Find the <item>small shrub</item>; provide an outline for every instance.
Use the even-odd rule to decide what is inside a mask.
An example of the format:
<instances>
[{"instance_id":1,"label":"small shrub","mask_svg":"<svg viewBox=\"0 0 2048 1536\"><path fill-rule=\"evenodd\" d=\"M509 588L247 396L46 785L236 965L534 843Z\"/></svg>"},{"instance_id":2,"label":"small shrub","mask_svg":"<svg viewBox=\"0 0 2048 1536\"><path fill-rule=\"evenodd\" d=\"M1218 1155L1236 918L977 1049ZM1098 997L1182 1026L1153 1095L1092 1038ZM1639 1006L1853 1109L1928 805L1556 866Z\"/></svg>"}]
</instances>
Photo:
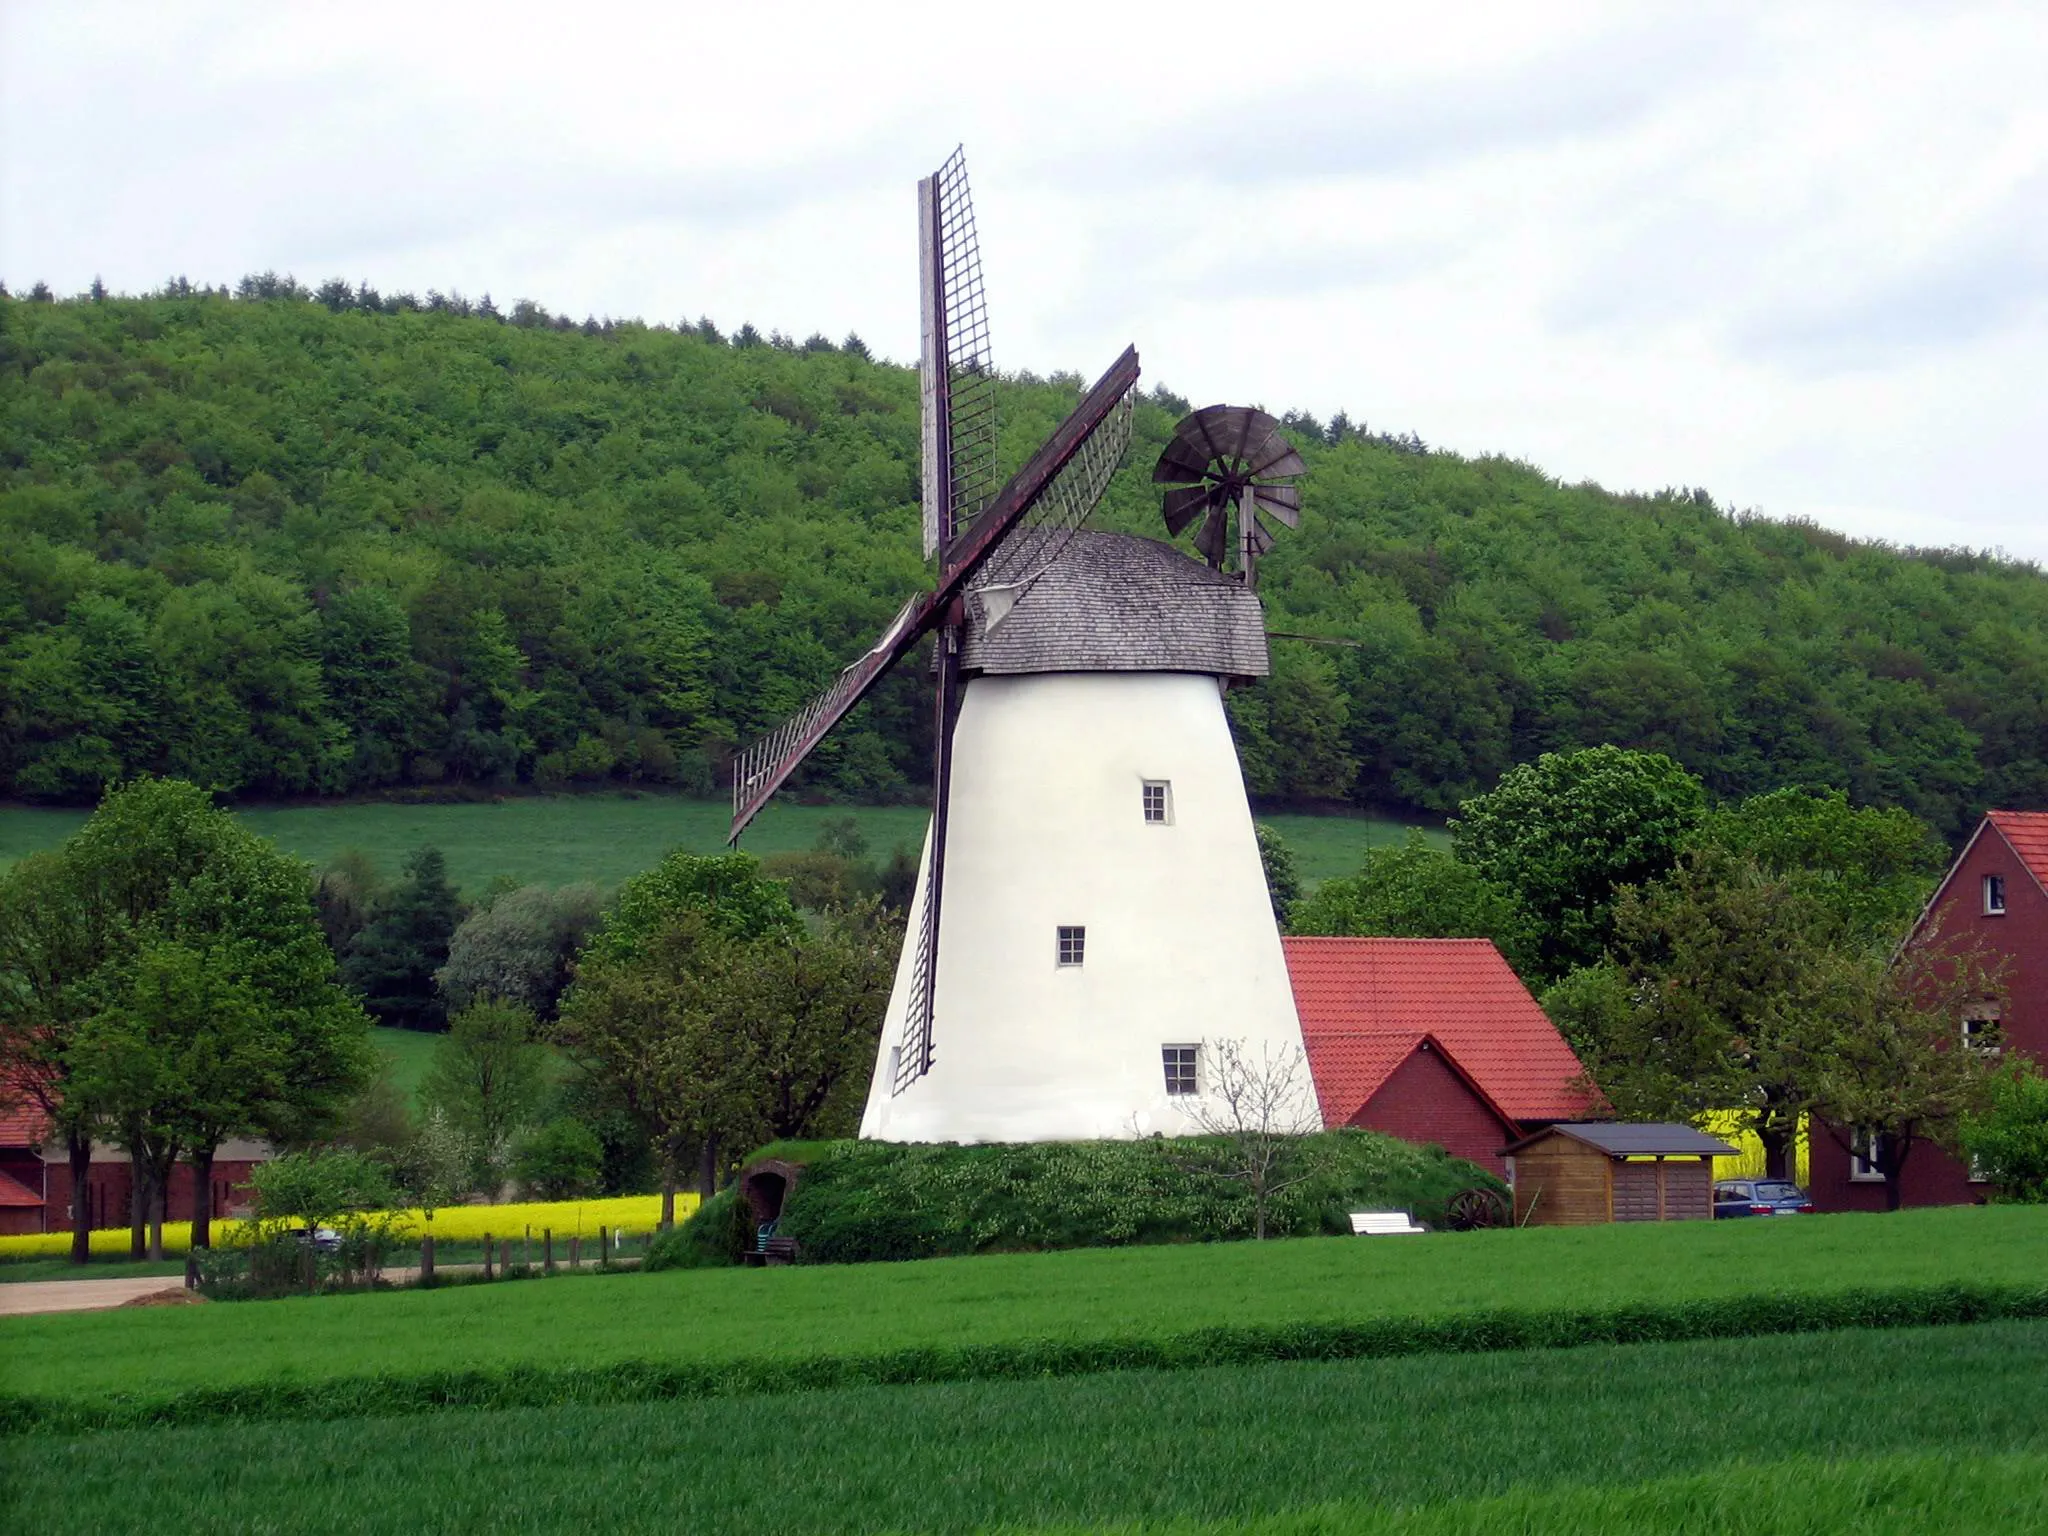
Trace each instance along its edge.
<instances>
[{"instance_id":1,"label":"small shrub","mask_svg":"<svg viewBox=\"0 0 2048 1536\"><path fill-rule=\"evenodd\" d=\"M2048 1203L2048 1081L2029 1062L2017 1062L1996 1082L1991 1109L1986 1114L1966 1118L1961 1135L1968 1154L1994 1186L1999 1201L2033 1204Z\"/></svg>"}]
</instances>

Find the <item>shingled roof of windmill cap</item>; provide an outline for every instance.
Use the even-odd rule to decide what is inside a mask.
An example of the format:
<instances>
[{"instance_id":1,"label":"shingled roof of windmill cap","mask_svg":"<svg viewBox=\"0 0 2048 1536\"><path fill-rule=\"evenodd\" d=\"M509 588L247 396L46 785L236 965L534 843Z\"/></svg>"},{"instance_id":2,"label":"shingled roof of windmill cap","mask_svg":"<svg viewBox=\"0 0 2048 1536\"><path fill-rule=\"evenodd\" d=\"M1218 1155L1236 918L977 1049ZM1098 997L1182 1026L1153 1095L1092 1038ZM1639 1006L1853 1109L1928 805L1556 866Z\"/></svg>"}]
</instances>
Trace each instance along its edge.
<instances>
[{"instance_id":1,"label":"shingled roof of windmill cap","mask_svg":"<svg viewBox=\"0 0 2048 1536\"><path fill-rule=\"evenodd\" d=\"M1157 540L1126 534L1082 530L1073 535L1018 602L991 626L988 616L1001 611L984 588L971 589L961 657L963 670L993 674L1056 672L1193 672L1225 677L1260 677L1270 671L1261 605L1255 593L1239 582Z\"/></svg>"}]
</instances>

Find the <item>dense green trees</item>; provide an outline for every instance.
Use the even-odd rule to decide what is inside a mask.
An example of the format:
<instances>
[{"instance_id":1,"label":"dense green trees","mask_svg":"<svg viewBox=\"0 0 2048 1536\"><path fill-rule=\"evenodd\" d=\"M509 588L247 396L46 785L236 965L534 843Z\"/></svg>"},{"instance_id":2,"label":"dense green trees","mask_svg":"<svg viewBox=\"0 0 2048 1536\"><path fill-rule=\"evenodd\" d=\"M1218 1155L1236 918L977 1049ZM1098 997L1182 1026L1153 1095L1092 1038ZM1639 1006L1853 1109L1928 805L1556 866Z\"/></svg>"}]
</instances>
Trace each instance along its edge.
<instances>
[{"instance_id":1,"label":"dense green trees","mask_svg":"<svg viewBox=\"0 0 2048 1536\"><path fill-rule=\"evenodd\" d=\"M301 1140L323 1133L370 1074L362 1011L336 982L334 960L313 908L311 871L251 834L193 784L144 779L111 792L84 828L59 850L27 859L0 879L0 1079L34 1093L70 1141L77 1188L94 1138L123 1142L136 1158L136 1236L149 1217L157 1254L169 1170L181 1155L194 1165L194 1245L207 1245L214 1149L235 1134Z\"/></svg>"},{"instance_id":2,"label":"dense green trees","mask_svg":"<svg viewBox=\"0 0 2048 1536\"><path fill-rule=\"evenodd\" d=\"M928 574L916 554L914 377L857 345L629 324L571 326L531 304L512 311L331 283L316 293L269 273L215 292L178 282L153 298L0 304L0 794L89 802L110 776L151 769L243 795L647 782L710 790L730 750L827 682ZM1447 811L1544 752L1609 742L1665 752L1727 800L1794 783L1836 786L1858 804L1900 805L1953 838L1983 804L2048 805L2048 589L2032 568L1956 553L1903 554L1805 526L1732 515L1701 491L1622 496L1558 484L1523 464L1424 451L1419 442L1291 417L1309 468L1303 521L1260 566L1272 626L1350 642L1328 648L1276 641L1273 678L1231 701L1251 782L1265 795ZM797 789L874 801L921 793L928 723L923 669L909 665L853 716L807 767ZM1157 392L1138 405L1133 453L1099 514L1108 527L1157 532L1157 499L1145 473L1184 402ZM1076 379L1004 381L1002 455L1018 462L1075 396Z\"/></svg>"}]
</instances>

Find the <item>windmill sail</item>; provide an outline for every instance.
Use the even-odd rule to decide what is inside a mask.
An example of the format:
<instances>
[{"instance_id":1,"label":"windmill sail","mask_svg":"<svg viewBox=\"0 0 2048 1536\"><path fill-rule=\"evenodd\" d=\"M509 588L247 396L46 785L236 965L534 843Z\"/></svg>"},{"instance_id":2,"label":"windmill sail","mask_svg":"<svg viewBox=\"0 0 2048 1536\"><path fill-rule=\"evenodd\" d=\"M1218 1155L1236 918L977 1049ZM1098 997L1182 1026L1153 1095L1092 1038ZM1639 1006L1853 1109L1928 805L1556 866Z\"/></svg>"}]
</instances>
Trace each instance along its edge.
<instances>
[{"instance_id":1,"label":"windmill sail","mask_svg":"<svg viewBox=\"0 0 2048 1536\"><path fill-rule=\"evenodd\" d=\"M954 604L1014 530L1045 503L1048 520L1058 506L1076 523L1088 508L1071 489L1057 488L1063 473L1079 456L1099 474L1102 449L1084 455L1092 440L1114 417L1128 429L1128 415L1119 409L1140 374L1136 349L1128 347L1057 429L955 541L936 589L910 598L871 648L804 709L735 757L733 772L733 817L728 840L735 843L746 825L840 719L924 636L942 625Z\"/></svg>"},{"instance_id":2,"label":"windmill sail","mask_svg":"<svg viewBox=\"0 0 2048 1536\"><path fill-rule=\"evenodd\" d=\"M977 235L963 150L957 149L937 173L919 182L921 348L920 352L923 544L927 559L943 553L957 532L982 511L996 488L996 428L995 381Z\"/></svg>"}]
</instances>

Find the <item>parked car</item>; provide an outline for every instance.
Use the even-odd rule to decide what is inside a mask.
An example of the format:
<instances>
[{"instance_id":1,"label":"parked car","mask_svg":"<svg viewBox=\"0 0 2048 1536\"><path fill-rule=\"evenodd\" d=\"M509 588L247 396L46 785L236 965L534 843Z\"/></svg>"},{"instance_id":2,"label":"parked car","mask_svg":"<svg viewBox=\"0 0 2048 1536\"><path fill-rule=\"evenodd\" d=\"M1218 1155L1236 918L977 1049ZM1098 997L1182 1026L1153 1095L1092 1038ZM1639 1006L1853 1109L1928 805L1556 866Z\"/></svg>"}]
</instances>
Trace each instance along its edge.
<instances>
[{"instance_id":1,"label":"parked car","mask_svg":"<svg viewBox=\"0 0 2048 1536\"><path fill-rule=\"evenodd\" d=\"M341 1243L340 1235L334 1228L323 1227L299 1227L294 1234L301 1245L322 1253L333 1253L339 1250Z\"/></svg>"},{"instance_id":2,"label":"parked car","mask_svg":"<svg viewBox=\"0 0 2048 1536\"><path fill-rule=\"evenodd\" d=\"M1803 1190L1791 1181L1759 1179L1723 1181L1714 1186L1714 1218L1786 1215L1812 1213L1815 1208Z\"/></svg>"}]
</instances>

